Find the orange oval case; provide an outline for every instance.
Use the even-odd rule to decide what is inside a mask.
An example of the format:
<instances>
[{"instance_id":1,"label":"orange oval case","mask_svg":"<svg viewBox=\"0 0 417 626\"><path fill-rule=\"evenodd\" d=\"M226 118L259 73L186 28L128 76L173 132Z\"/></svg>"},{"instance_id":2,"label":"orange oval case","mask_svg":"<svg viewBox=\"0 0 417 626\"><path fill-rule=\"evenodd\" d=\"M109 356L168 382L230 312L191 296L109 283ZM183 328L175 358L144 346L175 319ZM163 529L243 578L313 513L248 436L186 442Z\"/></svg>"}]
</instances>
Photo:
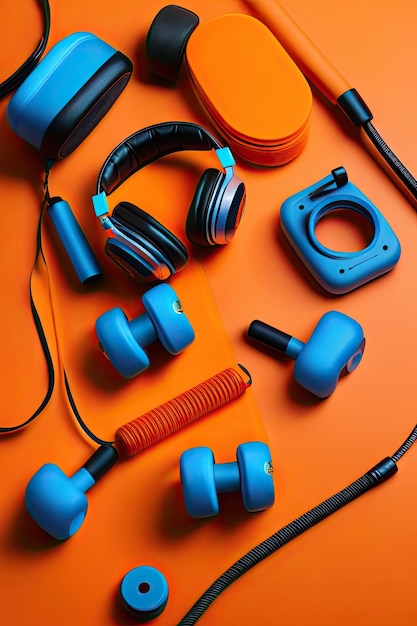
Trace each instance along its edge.
<instances>
[{"instance_id":1,"label":"orange oval case","mask_svg":"<svg viewBox=\"0 0 417 626\"><path fill-rule=\"evenodd\" d=\"M236 13L217 16L200 24L190 36L186 50L186 63L196 94L205 110L220 133L227 139L235 153L242 158L255 164L270 166L283 165L298 156L305 144L308 132L312 103L312 95L308 82L270 30L260 21L250 16Z\"/></svg>"}]
</instances>

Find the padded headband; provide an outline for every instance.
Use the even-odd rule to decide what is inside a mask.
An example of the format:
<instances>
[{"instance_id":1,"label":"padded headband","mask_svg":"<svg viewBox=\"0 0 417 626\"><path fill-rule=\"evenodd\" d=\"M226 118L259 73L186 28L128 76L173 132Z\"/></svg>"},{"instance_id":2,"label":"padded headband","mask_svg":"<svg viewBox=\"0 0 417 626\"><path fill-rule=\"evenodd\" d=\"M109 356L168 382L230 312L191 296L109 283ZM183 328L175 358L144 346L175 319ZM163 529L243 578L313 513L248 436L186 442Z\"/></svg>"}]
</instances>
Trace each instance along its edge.
<instances>
[{"instance_id":1,"label":"padded headband","mask_svg":"<svg viewBox=\"0 0 417 626\"><path fill-rule=\"evenodd\" d=\"M189 150L203 150L222 149L221 144L208 132L196 124L184 122L168 122L147 127L133 134L123 141L110 153L99 172L97 184L97 194L104 192L109 195L132 175L140 169L162 157L175 152Z\"/></svg>"}]
</instances>

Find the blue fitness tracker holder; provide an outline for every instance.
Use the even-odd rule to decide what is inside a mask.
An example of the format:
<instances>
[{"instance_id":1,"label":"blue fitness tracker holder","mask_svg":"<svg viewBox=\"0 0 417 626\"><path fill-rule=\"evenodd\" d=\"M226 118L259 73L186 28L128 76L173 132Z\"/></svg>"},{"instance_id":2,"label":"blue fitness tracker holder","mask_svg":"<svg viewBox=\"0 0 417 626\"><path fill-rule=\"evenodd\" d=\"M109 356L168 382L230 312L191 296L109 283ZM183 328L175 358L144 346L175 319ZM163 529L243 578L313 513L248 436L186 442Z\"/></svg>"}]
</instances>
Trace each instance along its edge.
<instances>
[{"instance_id":1,"label":"blue fitness tracker holder","mask_svg":"<svg viewBox=\"0 0 417 626\"><path fill-rule=\"evenodd\" d=\"M333 170L330 175L285 200L280 209L280 224L283 232L300 258L320 285L328 292L338 295L348 292L391 270L399 260L401 252L400 243L386 220L377 208L356 186L349 182L346 171L342 166ZM357 212L368 221L374 231L370 244L358 251L350 252L337 251L326 247L319 242L315 233L318 222L331 211L341 210Z\"/></svg>"}]
</instances>

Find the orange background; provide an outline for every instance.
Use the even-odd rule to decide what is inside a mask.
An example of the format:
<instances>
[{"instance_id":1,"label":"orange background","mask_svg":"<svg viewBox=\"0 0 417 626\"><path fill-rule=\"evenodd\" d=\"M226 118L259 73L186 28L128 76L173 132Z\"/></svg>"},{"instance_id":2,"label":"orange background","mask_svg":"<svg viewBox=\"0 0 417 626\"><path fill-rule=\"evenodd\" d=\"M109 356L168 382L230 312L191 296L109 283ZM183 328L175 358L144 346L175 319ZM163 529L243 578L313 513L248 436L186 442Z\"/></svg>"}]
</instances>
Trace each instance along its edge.
<instances>
[{"instance_id":1,"label":"orange background","mask_svg":"<svg viewBox=\"0 0 417 626\"><path fill-rule=\"evenodd\" d=\"M168 606L156 624L175 625L212 581L247 550L358 477L401 444L415 424L415 356L417 348L415 281L417 225L415 211L360 144L350 123L315 91L309 139L301 155L282 168L261 169L239 161L237 170L246 183L248 199L241 225L233 243L221 250L204 254L187 244L192 261L172 281L196 330L196 342L175 359L154 348L150 370L129 382L119 379L98 351L93 332L95 318L110 307L121 306L130 318L141 313L140 289L122 276L103 255L104 235L93 214L91 200L99 167L112 148L129 134L152 123L183 119L210 127L183 72L175 89L152 82L146 70L143 46L150 22L165 2L52 2L52 25L48 48L72 31L89 30L129 56L136 66L130 83L108 115L75 152L51 171L50 190L68 200L105 270L104 280L93 289L79 287L49 226L45 222L44 241L49 270L55 325L52 321L45 271L35 274L35 294L52 350L58 380L53 397L44 413L22 433L2 439L0 504L1 586L0 620L1 624L109 626L134 623L119 606L116 590L125 572L140 564L153 564L166 575L170 590ZM214 625L285 624L389 626L398 620L404 626L416 624L417 610L414 605L416 449L412 449L399 463L398 475L301 536L236 582L211 606L198 623ZM118 465L89 492L89 512L77 535L59 544L37 529L24 511L23 496L28 480L44 462L53 462L72 475L94 451L67 408L60 366L66 368L77 404L87 424L101 437L113 437L116 427L238 361L252 373L253 385L242 398L136 458ZM416 3L378 3L287 0L282 3L373 110L375 127L412 173L417 174L414 67ZM1 286L1 421L4 426L24 421L38 405L47 387L44 361L30 313L28 283L35 252L35 237L41 196L42 161L36 151L14 135L5 120L7 98L0 103L0 193L2 208ZM321 292L290 249L279 229L279 207L287 197L320 179L342 164L351 179L381 210L401 242L402 256L394 271L345 296L333 297ZM237 443L254 438L269 442L275 468L276 503L270 510L253 516L243 511L238 495L223 499L220 515L212 520L191 520L185 512L179 487L178 460L183 449L200 444L212 446L218 461L232 460ZM362 323L368 343L358 370L341 380L333 396L322 402L314 399L293 382L293 363L251 346L245 337L248 324L256 317L306 341L321 316L333 307ZM150 166L122 186L119 196L147 209L184 240L185 213L202 170L214 166L212 154L183 153ZM4 7L0 66L4 78L23 61L38 41L41 24L37 4L29 0ZM250 12L250 3L236 0L189 1L183 5L199 14L201 20L230 11ZM233 70L233 55L224 60L224 72Z\"/></svg>"}]
</instances>

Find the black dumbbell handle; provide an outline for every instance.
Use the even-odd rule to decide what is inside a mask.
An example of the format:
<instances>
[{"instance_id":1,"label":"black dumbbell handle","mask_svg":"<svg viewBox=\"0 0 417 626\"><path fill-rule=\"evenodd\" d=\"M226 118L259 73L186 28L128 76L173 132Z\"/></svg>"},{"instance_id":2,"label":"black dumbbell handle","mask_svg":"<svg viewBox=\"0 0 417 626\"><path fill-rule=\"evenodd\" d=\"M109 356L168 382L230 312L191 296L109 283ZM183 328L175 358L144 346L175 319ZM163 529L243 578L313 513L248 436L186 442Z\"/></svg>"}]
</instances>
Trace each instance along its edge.
<instances>
[{"instance_id":1,"label":"black dumbbell handle","mask_svg":"<svg viewBox=\"0 0 417 626\"><path fill-rule=\"evenodd\" d=\"M101 445L86 462L83 466L89 473L96 482L100 478L118 461L119 455L117 449L110 445Z\"/></svg>"},{"instance_id":2,"label":"black dumbbell handle","mask_svg":"<svg viewBox=\"0 0 417 626\"><path fill-rule=\"evenodd\" d=\"M286 353L287 347L289 342L292 338L292 336L265 323L258 320L253 320L249 326L247 333L249 338L253 339L263 344L273 348L284 354Z\"/></svg>"}]
</instances>

